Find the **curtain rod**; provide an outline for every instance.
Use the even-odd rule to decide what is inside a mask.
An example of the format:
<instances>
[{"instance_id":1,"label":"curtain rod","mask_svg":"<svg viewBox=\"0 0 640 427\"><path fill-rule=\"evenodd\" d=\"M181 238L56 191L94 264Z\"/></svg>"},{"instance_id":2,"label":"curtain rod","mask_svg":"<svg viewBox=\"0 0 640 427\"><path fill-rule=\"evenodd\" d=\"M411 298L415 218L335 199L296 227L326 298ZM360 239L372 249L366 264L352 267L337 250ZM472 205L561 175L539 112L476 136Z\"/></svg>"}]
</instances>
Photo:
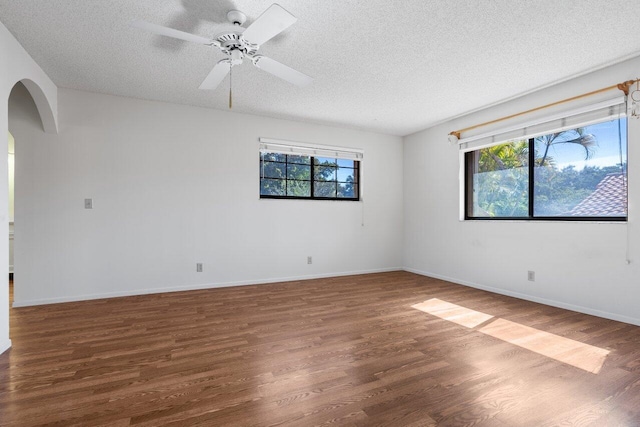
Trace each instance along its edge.
<instances>
[{"instance_id":1,"label":"curtain rod","mask_svg":"<svg viewBox=\"0 0 640 427\"><path fill-rule=\"evenodd\" d=\"M614 85L603 88L590 92L565 99L517 113L468 127L458 130L450 132L449 135L459 139L462 133L474 129L510 119L537 111L565 103L590 96L600 93L615 89L623 91L625 95L629 95L629 89L633 84L638 83L640 79L636 79L634 80L630 80Z\"/></svg>"}]
</instances>

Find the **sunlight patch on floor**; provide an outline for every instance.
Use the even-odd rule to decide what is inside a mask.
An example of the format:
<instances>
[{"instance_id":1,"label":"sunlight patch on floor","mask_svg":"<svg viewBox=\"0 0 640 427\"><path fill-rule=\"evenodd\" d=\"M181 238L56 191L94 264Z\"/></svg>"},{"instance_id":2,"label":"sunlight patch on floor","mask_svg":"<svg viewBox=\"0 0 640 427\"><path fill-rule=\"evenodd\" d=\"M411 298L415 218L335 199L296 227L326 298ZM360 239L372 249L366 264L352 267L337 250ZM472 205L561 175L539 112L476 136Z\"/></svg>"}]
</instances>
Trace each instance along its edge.
<instances>
[{"instance_id":1,"label":"sunlight patch on floor","mask_svg":"<svg viewBox=\"0 0 640 427\"><path fill-rule=\"evenodd\" d=\"M493 322L478 330L483 333L553 359L596 374L600 371L609 352L608 350L593 346L523 325L502 319L497 319Z\"/></svg>"},{"instance_id":2,"label":"sunlight patch on floor","mask_svg":"<svg viewBox=\"0 0 640 427\"><path fill-rule=\"evenodd\" d=\"M474 328L492 318L493 316L453 304L448 302L435 298L411 306L413 308L469 328Z\"/></svg>"},{"instance_id":3,"label":"sunlight patch on floor","mask_svg":"<svg viewBox=\"0 0 640 427\"><path fill-rule=\"evenodd\" d=\"M596 374L600 371L606 358L611 351L597 347L520 324L499 318L438 299L434 298L411 306L413 308L468 328L474 328L494 318L494 320L477 330L482 333L545 356L586 371Z\"/></svg>"}]
</instances>

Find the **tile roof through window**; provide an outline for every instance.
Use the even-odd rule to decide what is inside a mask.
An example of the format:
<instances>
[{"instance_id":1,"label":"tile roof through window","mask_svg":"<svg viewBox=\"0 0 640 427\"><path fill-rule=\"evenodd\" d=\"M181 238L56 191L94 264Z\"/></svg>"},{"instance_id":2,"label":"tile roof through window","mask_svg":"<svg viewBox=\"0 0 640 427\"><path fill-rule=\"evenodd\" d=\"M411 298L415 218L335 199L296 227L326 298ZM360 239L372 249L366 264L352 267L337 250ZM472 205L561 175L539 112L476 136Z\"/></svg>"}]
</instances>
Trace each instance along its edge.
<instances>
[{"instance_id":1,"label":"tile roof through window","mask_svg":"<svg viewBox=\"0 0 640 427\"><path fill-rule=\"evenodd\" d=\"M605 176L592 193L578 204L569 212L569 216L627 216L627 179L625 174L621 173L613 173Z\"/></svg>"}]
</instances>

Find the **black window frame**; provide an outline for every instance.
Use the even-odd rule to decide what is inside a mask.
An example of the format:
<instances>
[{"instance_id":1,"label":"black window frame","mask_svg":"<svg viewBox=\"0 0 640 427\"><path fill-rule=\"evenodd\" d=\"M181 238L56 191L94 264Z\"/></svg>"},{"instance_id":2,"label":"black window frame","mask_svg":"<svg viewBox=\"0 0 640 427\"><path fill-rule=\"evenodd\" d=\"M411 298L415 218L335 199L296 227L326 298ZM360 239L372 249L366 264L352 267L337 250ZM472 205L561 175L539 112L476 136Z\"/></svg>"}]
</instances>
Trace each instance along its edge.
<instances>
[{"instance_id":1,"label":"black window frame","mask_svg":"<svg viewBox=\"0 0 640 427\"><path fill-rule=\"evenodd\" d=\"M309 157L310 174L309 178L310 186L310 196L271 195L263 195L261 191L261 185L259 185L259 195L261 199L275 199L298 200L318 200L341 201L360 201L361 189L360 184L361 180L360 173L360 160L356 159L345 159L353 162L354 178L354 182L356 197L338 197L338 192L337 185L344 182L337 180L337 171L340 167L336 165L336 179L328 181L320 181L314 179L316 166L327 166L320 164L316 164L315 159L319 158L321 159L334 158L325 156L313 156L301 154L292 154L272 152L268 152L259 154L260 184L263 178L262 174L263 154L281 154L285 155L285 162L276 162L279 163L284 163L288 165L289 156L304 157ZM326 197L314 196L314 192L315 182L334 182L336 185L336 197ZM265 179L281 180L285 182L285 194L286 192L287 181L291 181L287 176L287 171L285 171L285 178L280 178L270 177ZM291 164L302 165L308 165L305 163L290 162Z\"/></svg>"},{"instance_id":2,"label":"black window frame","mask_svg":"<svg viewBox=\"0 0 640 427\"><path fill-rule=\"evenodd\" d=\"M521 220L530 221L554 221L561 222L565 221L580 222L627 222L629 214L627 204L627 212L624 217L620 216L534 216L535 180L535 138L528 138L528 162L527 166L528 178L528 216L498 217L494 217L486 216L480 217L469 215L473 206L473 181L474 153L483 148L468 151L464 153L464 220L485 221L517 221ZM625 177L628 181L628 151L627 152L626 162L627 166L624 169ZM626 149L628 150L628 128L627 131L627 138ZM627 201L628 199L628 183L627 185Z\"/></svg>"}]
</instances>

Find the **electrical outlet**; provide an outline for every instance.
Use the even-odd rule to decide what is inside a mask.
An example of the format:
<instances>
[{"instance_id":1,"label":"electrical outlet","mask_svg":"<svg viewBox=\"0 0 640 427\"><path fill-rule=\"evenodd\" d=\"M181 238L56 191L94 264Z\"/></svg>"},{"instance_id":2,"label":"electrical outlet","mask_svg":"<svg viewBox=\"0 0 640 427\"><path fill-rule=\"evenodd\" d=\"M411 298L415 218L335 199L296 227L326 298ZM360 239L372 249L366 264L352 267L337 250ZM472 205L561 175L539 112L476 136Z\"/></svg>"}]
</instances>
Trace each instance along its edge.
<instances>
[{"instance_id":1,"label":"electrical outlet","mask_svg":"<svg viewBox=\"0 0 640 427\"><path fill-rule=\"evenodd\" d=\"M92 209L92 199L90 198L85 198L84 201L84 208L87 209Z\"/></svg>"},{"instance_id":2,"label":"electrical outlet","mask_svg":"<svg viewBox=\"0 0 640 427\"><path fill-rule=\"evenodd\" d=\"M307 264L312 264L312 256L308 256L307 259Z\"/></svg>"},{"instance_id":3,"label":"electrical outlet","mask_svg":"<svg viewBox=\"0 0 640 427\"><path fill-rule=\"evenodd\" d=\"M199 272L203 272L203 264L201 263L197 263L196 266L196 271Z\"/></svg>"},{"instance_id":4,"label":"electrical outlet","mask_svg":"<svg viewBox=\"0 0 640 427\"><path fill-rule=\"evenodd\" d=\"M528 281L530 281L534 282L535 280L535 271L528 271L527 275Z\"/></svg>"}]
</instances>

